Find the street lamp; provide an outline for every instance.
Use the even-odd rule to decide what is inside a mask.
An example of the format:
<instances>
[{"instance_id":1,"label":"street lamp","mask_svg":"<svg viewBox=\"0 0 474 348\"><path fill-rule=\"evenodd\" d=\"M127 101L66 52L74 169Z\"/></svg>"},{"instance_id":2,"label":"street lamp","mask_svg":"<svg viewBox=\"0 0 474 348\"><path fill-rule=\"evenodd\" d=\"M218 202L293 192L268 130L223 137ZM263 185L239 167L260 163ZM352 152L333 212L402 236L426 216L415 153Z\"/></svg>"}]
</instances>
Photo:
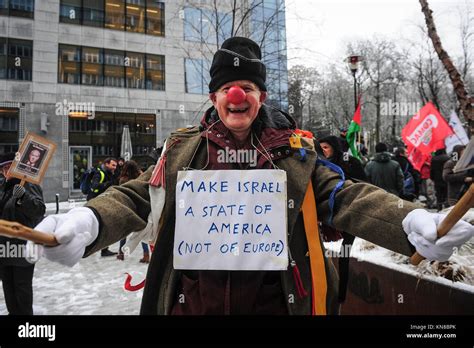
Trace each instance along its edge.
<instances>
[{"instance_id":1,"label":"street lamp","mask_svg":"<svg viewBox=\"0 0 474 348\"><path fill-rule=\"evenodd\" d=\"M356 73L358 69L359 65L359 63L363 60L363 56L354 55L352 55L347 58L347 62L352 73L354 81L354 99L355 111L357 108L357 103L358 105L357 98L357 82Z\"/></svg>"}]
</instances>

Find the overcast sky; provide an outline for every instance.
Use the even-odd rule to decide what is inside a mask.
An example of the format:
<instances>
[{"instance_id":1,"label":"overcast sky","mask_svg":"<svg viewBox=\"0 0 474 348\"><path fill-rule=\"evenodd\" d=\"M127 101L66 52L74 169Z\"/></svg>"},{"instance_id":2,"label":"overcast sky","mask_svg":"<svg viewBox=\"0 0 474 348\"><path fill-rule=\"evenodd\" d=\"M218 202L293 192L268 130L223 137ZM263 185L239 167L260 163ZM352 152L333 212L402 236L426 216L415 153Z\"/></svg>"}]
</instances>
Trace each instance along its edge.
<instances>
[{"instance_id":1,"label":"overcast sky","mask_svg":"<svg viewBox=\"0 0 474 348\"><path fill-rule=\"evenodd\" d=\"M339 61L343 64L346 44L352 40L371 38L375 34L395 39L402 44L407 44L406 38L414 39L419 33L414 24L424 24L424 17L418 0L286 0L288 63L289 67L300 63L313 66L320 66ZM443 44L448 53L453 56L460 53L459 15L458 7L468 5L474 10L474 0L428 0L431 8L434 12L435 22Z\"/></svg>"}]
</instances>

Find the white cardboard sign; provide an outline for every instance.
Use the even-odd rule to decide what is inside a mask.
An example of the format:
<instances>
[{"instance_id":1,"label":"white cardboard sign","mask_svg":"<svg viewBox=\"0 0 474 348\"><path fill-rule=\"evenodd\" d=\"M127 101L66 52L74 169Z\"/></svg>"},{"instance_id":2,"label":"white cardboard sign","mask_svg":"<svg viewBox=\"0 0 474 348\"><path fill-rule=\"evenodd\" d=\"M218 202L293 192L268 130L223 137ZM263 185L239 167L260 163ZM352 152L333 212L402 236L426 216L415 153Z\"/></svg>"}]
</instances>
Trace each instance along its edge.
<instances>
[{"instance_id":1,"label":"white cardboard sign","mask_svg":"<svg viewBox=\"0 0 474 348\"><path fill-rule=\"evenodd\" d=\"M173 264L175 269L212 270L286 270L288 266L287 233L287 181L286 172L281 170L217 170L197 171L178 171L176 190L176 217Z\"/></svg>"}]
</instances>

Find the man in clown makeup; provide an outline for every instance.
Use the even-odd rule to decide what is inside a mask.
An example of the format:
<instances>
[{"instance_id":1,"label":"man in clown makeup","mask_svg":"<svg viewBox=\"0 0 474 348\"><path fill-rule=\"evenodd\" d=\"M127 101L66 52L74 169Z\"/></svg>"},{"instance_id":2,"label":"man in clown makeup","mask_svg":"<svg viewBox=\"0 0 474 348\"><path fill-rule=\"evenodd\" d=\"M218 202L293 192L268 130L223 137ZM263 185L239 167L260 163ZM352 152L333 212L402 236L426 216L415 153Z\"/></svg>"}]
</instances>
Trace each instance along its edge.
<instances>
[{"instance_id":1,"label":"man in clown makeup","mask_svg":"<svg viewBox=\"0 0 474 348\"><path fill-rule=\"evenodd\" d=\"M446 236L437 239L436 230L445 215L426 212L409 202L400 203L400 198L371 185L342 179L337 167L331 166L317 150L311 140L298 136L294 120L287 113L264 104L267 97L266 69L261 60L261 51L258 45L248 38L234 37L227 40L215 54L210 71L209 98L213 105L204 114L200 126L177 130L169 136L160 160L140 177L123 185L111 187L102 195L88 202L85 207L76 208L65 214L49 216L37 226L37 230L53 233L60 244L55 247L44 247L44 254L48 259L71 266L80 260L124 238L130 233L148 228L153 230L154 251L148 270L141 309L142 314L184 315L265 314L288 315L337 314L339 306L337 295L338 287L337 273L330 259L326 258L317 227L316 217L320 221L391 250L408 256L417 251L428 260L446 260L452 255L453 249L471 238L474 228L466 222L459 221ZM184 168L207 170L270 170L277 168L286 172L288 207L287 211L288 267L282 271L258 270L200 270L174 269L173 264L176 215L176 194L177 172ZM221 161L218 154L223 150L242 150L255 151L257 155L255 163L239 161Z\"/></svg>"}]
</instances>

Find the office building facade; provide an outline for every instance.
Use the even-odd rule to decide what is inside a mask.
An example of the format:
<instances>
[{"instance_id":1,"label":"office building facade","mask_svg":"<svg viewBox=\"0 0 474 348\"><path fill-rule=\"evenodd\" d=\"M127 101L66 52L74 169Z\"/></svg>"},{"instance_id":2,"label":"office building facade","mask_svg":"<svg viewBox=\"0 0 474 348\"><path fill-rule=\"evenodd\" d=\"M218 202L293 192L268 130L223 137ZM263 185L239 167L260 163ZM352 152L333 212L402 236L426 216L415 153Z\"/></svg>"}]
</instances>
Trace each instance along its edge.
<instances>
[{"instance_id":1,"label":"office building facade","mask_svg":"<svg viewBox=\"0 0 474 348\"><path fill-rule=\"evenodd\" d=\"M167 136L174 129L199 122L203 112L210 105L207 101L208 68L213 51L230 35L232 19L228 17L233 1L219 1L219 11L213 6L215 1L97 0L0 0L0 152L15 151L28 130L56 142L57 148L42 184L46 200L51 202L57 192L62 200L82 196L79 189L79 180L85 170L106 158L120 156L122 134L127 125L130 133L134 159L144 167L154 163L149 155L156 147L160 147ZM279 11L276 17L280 22L271 29L277 31L279 53L267 56L278 61L269 64L270 75L278 75L278 87L271 87L271 103L286 108L286 40L281 32L284 28L284 3L280 0L262 1L254 6L253 1L243 0L239 10L240 16L247 10L268 14L271 10ZM258 21L255 16L246 16L237 34L252 37L251 32Z\"/></svg>"}]
</instances>

